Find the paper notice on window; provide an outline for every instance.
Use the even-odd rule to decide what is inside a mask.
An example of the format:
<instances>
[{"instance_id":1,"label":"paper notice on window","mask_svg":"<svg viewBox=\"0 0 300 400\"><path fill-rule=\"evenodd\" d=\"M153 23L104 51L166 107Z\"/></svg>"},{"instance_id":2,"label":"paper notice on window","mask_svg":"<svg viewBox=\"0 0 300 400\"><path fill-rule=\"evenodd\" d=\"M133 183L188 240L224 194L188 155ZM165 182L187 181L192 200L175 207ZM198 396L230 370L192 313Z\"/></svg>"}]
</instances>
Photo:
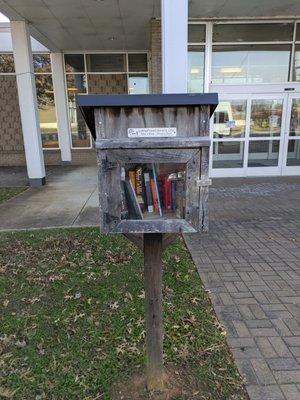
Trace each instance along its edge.
<instances>
[{"instance_id":1,"label":"paper notice on window","mask_svg":"<svg viewBox=\"0 0 300 400\"><path fill-rule=\"evenodd\" d=\"M177 135L177 128L175 127L163 127L165 128L159 127L161 128L129 128L128 131L128 137L131 138L154 138L163 137L161 138L168 137L176 137Z\"/></svg>"}]
</instances>

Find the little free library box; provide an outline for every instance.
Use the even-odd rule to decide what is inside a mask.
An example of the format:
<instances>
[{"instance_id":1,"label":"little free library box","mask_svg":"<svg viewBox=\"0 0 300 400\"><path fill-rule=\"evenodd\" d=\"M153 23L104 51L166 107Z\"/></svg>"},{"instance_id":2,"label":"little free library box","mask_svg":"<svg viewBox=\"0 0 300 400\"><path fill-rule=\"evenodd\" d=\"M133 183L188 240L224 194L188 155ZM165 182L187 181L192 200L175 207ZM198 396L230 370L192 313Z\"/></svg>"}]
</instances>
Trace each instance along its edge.
<instances>
[{"instance_id":1,"label":"little free library box","mask_svg":"<svg viewBox=\"0 0 300 400\"><path fill-rule=\"evenodd\" d=\"M125 95L77 95L77 100L86 122L96 142L99 179L100 230L104 233L179 233L204 231L208 229L208 192L209 149L211 141L209 135L210 118L218 103L217 93L205 94Z\"/></svg>"}]
</instances>

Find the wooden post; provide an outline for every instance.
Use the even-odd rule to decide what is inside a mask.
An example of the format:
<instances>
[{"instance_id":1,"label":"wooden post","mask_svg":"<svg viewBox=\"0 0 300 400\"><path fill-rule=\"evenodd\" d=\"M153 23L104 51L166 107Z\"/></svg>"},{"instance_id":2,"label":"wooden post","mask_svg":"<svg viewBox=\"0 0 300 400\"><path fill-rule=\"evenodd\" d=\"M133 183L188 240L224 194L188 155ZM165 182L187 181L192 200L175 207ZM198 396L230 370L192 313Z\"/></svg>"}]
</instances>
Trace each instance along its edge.
<instances>
[{"instance_id":1,"label":"wooden post","mask_svg":"<svg viewBox=\"0 0 300 400\"><path fill-rule=\"evenodd\" d=\"M162 390L164 385L163 356L163 327L162 304L162 262L161 258L162 246L162 233L146 233L144 236L144 268L145 290L145 311L146 333L147 367L147 386L148 390Z\"/></svg>"}]
</instances>

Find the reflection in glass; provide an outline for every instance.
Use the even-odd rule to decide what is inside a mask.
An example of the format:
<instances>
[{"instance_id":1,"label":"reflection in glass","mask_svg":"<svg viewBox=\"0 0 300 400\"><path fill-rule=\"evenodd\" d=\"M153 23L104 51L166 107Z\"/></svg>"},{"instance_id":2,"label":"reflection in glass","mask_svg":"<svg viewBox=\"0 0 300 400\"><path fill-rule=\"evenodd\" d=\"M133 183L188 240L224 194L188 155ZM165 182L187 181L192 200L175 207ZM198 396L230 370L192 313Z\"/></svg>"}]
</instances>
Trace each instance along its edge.
<instances>
[{"instance_id":1,"label":"reflection in glass","mask_svg":"<svg viewBox=\"0 0 300 400\"><path fill-rule=\"evenodd\" d=\"M279 144L280 144L279 140L271 140L267 141L249 141L248 167L263 167L278 166L279 148Z\"/></svg>"},{"instance_id":2,"label":"reflection in glass","mask_svg":"<svg viewBox=\"0 0 300 400\"><path fill-rule=\"evenodd\" d=\"M220 138L224 138L228 137L232 138L237 137L245 137L246 113L246 100L223 100L225 101L220 101L218 106L214 113L214 137Z\"/></svg>"},{"instance_id":3,"label":"reflection in glass","mask_svg":"<svg viewBox=\"0 0 300 400\"><path fill-rule=\"evenodd\" d=\"M213 143L213 168L243 168L244 150L244 142L232 141L219 141Z\"/></svg>"},{"instance_id":4,"label":"reflection in glass","mask_svg":"<svg viewBox=\"0 0 300 400\"><path fill-rule=\"evenodd\" d=\"M213 28L213 42L258 42L281 41L293 41L293 35L294 23L254 23L252 24L215 24Z\"/></svg>"},{"instance_id":5,"label":"reflection in glass","mask_svg":"<svg viewBox=\"0 0 300 400\"><path fill-rule=\"evenodd\" d=\"M188 93L203 93L204 75L204 46L189 46L188 51Z\"/></svg>"},{"instance_id":6,"label":"reflection in glass","mask_svg":"<svg viewBox=\"0 0 300 400\"><path fill-rule=\"evenodd\" d=\"M34 72L37 73L47 73L47 72L51 73L51 65L50 54L33 54L33 62Z\"/></svg>"},{"instance_id":7,"label":"reflection in glass","mask_svg":"<svg viewBox=\"0 0 300 400\"><path fill-rule=\"evenodd\" d=\"M58 148L58 137L56 117L53 87L52 79L51 75L46 75L36 75L35 77L37 96L38 109L39 113L40 127L42 139L42 144L44 148Z\"/></svg>"},{"instance_id":8,"label":"reflection in glass","mask_svg":"<svg viewBox=\"0 0 300 400\"><path fill-rule=\"evenodd\" d=\"M294 65L293 80L299 82L300 82L300 45L296 45L295 48L295 56ZM300 24L297 25L300 26Z\"/></svg>"},{"instance_id":9,"label":"reflection in glass","mask_svg":"<svg viewBox=\"0 0 300 400\"><path fill-rule=\"evenodd\" d=\"M204 24L189 24L188 27L188 42L191 43L205 43L206 31L206 25Z\"/></svg>"},{"instance_id":10,"label":"reflection in glass","mask_svg":"<svg viewBox=\"0 0 300 400\"><path fill-rule=\"evenodd\" d=\"M300 41L300 23L297 23L296 37L296 41Z\"/></svg>"},{"instance_id":11,"label":"reflection in glass","mask_svg":"<svg viewBox=\"0 0 300 400\"><path fill-rule=\"evenodd\" d=\"M129 53L128 56L129 73L130 72L147 72L148 68L147 63L147 53Z\"/></svg>"},{"instance_id":12,"label":"reflection in glass","mask_svg":"<svg viewBox=\"0 0 300 400\"><path fill-rule=\"evenodd\" d=\"M85 72L84 59L84 55L82 54L65 54L65 66L66 72Z\"/></svg>"},{"instance_id":13,"label":"reflection in glass","mask_svg":"<svg viewBox=\"0 0 300 400\"><path fill-rule=\"evenodd\" d=\"M146 73L145 75L129 75L128 82L129 90L129 94L149 94L149 90L148 77Z\"/></svg>"},{"instance_id":14,"label":"reflection in glass","mask_svg":"<svg viewBox=\"0 0 300 400\"><path fill-rule=\"evenodd\" d=\"M115 74L88 74L87 78L88 86L88 92L96 94L127 94L128 92L127 78L127 74Z\"/></svg>"},{"instance_id":15,"label":"reflection in glass","mask_svg":"<svg viewBox=\"0 0 300 400\"><path fill-rule=\"evenodd\" d=\"M281 132L282 106L282 100L259 100L252 100L251 107L251 113L250 136L253 137L258 137L265 136L269 137L276 136L280 136Z\"/></svg>"},{"instance_id":16,"label":"reflection in glass","mask_svg":"<svg viewBox=\"0 0 300 400\"><path fill-rule=\"evenodd\" d=\"M125 54L86 54L87 72L126 72Z\"/></svg>"},{"instance_id":17,"label":"reflection in glass","mask_svg":"<svg viewBox=\"0 0 300 400\"><path fill-rule=\"evenodd\" d=\"M217 84L241 84L250 83L254 84L259 83L279 83L288 81L289 67L291 49L290 45L254 45L232 46L229 45L225 46L213 46L212 67L212 83Z\"/></svg>"},{"instance_id":18,"label":"reflection in glass","mask_svg":"<svg viewBox=\"0 0 300 400\"><path fill-rule=\"evenodd\" d=\"M292 100L291 116L290 125L290 129L289 136L300 136L300 98L296 98Z\"/></svg>"},{"instance_id":19,"label":"reflection in glass","mask_svg":"<svg viewBox=\"0 0 300 400\"><path fill-rule=\"evenodd\" d=\"M177 218L182 219L185 215L185 164L164 163L154 164L135 164L132 163L121 166L121 200L121 219L172 219Z\"/></svg>"},{"instance_id":20,"label":"reflection in glass","mask_svg":"<svg viewBox=\"0 0 300 400\"><path fill-rule=\"evenodd\" d=\"M72 144L73 147L90 147L90 134L82 115L78 107L77 107L75 95L78 94L82 94L86 93L86 84L85 75L73 74L67 74L66 77L68 97L69 117L70 124L71 128Z\"/></svg>"},{"instance_id":21,"label":"reflection in glass","mask_svg":"<svg viewBox=\"0 0 300 400\"><path fill-rule=\"evenodd\" d=\"M300 140L290 139L288 143L288 147L287 160L286 165L289 166L300 166Z\"/></svg>"},{"instance_id":22,"label":"reflection in glass","mask_svg":"<svg viewBox=\"0 0 300 400\"><path fill-rule=\"evenodd\" d=\"M14 59L13 54L0 54L0 73L13 73L15 72L14 63Z\"/></svg>"}]
</instances>

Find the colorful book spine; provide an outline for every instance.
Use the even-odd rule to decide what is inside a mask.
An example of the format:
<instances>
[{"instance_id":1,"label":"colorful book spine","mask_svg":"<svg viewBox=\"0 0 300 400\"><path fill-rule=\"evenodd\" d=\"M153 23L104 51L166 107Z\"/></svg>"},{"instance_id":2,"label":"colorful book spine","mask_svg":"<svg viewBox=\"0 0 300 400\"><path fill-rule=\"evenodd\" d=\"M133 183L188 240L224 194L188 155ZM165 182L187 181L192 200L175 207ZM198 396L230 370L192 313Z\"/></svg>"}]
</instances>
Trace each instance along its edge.
<instances>
[{"instance_id":1,"label":"colorful book spine","mask_svg":"<svg viewBox=\"0 0 300 400\"><path fill-rule=\"evenodd\" d=\"M135 191L136 189L136 174L135 170L129 170L128 173L128 175L134 189Z\"/></svg>"},{"instance_id":2,"label":"colorful book spine","mask_svg":"<svg viewBox=\"0 0 300 400\"><path fill-rule=\"evenodd\" d=\"M142 176L143 170L142 172L142 167L138 167L135 171L136 192L137 198L142 211L144 212L145 210L145 205L143 195L143 181Z\"/></svg>"},{"instance_id":3,"label":"colorful book spine","mask_svg":"<svg viewBox=\"0 0 300 400\"><path fill-rule=\"evenodd\" d=\"M171 185L171 181L166 177L164 177L163 182L163 188L164 204L165 210L168 211L172 210L172 198Z\"/></svg>"},{"instance_id":4,"label":"colorful book spine","mask_svg":"<svg viewBox=\"0 0 300 400\"><path fill-rule=\"evenodd\" d=\"M154 211L155 213L159 213L158 202L158 196L157 194L155 185L154 180L153 178L150 178L150 184L152 196L153 201L153 205Z\"/></svg>"},{"instance_id":5,"label":"colorful book spine","mask_svg":"<svg viewBox=\"0 0 300 400\"><path fill-rule=\"evenodd\" d=\"M144 175L144 179L146 192L147 204L147 209L149 213L153 213L153 204L151 192L150 181L150 174L147 172L145 172Z\"/></svg>"},{"instance_id":6,"label":"colorful book spine","mask_svg":"<svg viewBox=\"0 0 300 400\"><path fill-rule=\"evenodd\" d=\"M157 176L156 172L155 165L153 162L152 164L153 178L156 192L157 196L157 202L158 212L161 217L162 215L162 209L160 193L158 185Z\"/></svg>"}]
</instances>

